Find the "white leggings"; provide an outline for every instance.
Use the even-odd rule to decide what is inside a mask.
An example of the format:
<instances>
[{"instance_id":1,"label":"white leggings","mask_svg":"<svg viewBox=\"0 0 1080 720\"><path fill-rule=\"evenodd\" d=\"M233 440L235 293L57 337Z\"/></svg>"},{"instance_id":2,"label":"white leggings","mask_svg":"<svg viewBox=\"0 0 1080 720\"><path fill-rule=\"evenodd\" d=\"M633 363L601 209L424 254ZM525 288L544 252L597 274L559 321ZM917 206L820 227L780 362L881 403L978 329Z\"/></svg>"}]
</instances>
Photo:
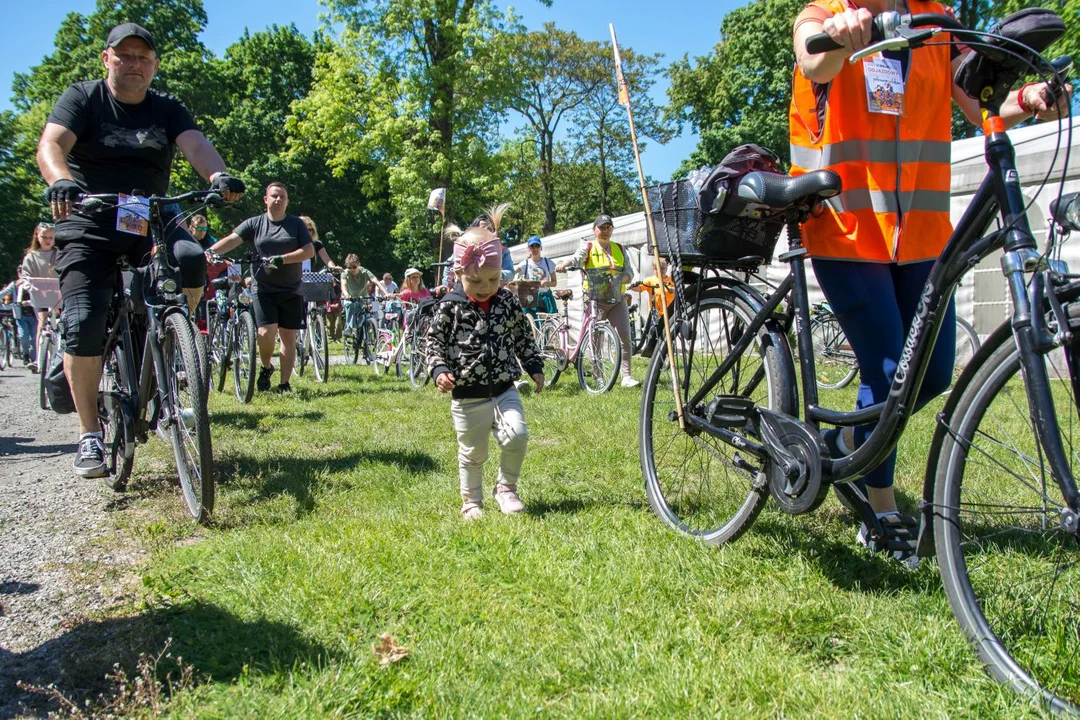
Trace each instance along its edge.
<instances>
[{"instance_id":1,"label":"white leggings","mask_svg":"<svg viewBox=\"0 0 1080 720\"><path fill-rule=\"evenodd\" d=\"M512 388L494 398L468 399L452 399L451 411L459 446L459 477L462 500L467 505L483 506L483 467L488 457L489 434L493 434L501 452L498 483L515 489L519 478L528 440L528 430L525 423L522 404L517 389Z\"/></svg>"}]
</instances>

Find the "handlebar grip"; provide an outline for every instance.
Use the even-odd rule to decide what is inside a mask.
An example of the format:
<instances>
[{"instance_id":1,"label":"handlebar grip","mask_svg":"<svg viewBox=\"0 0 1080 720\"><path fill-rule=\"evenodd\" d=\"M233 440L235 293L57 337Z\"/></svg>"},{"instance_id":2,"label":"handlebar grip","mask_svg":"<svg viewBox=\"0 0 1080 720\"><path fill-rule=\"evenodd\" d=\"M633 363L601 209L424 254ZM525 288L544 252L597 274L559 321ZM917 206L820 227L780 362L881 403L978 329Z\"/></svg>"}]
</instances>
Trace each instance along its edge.
<instances>
[{"instance_id":1,"label":"handlebar grip","mask_svg":"<svg viewBox=\"0 0 1080 720\"><path fill-rule=\"evenodd\" d=\"M887 12L875 16L872 20L871 43L881 42L886 36L886 26L894 27L898 24L900 15ZM844 47L836 42L826 33L822 32L809 37L806 42L806 49L809 54L820 54Z\"/></svg>"},{"instance_id":2,"label":"handlebar grip","mask_svg":"<svg viewBox=\"0 0 1080 720\"><path fill-rule=\"evenodd\" d=\"M1061 80L1067 81L1067 76L1073 66L1073 57L1065 55L1054 60L1050 63L1056 74L1052 76L1047 86L1050 97L1049 106L1057 105L1064 91L1064 84Z\"/></svg>"}]
</instances>

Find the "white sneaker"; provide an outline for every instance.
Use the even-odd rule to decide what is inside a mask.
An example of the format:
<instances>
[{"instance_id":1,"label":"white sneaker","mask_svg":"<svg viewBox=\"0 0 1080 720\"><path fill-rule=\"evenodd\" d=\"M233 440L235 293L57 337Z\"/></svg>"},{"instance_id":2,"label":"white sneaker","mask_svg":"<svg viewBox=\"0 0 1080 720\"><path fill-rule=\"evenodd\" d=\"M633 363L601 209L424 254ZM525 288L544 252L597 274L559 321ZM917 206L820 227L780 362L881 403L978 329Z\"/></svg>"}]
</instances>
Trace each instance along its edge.
<instances>
[{"instance_id":1,"label":"white sneaker","mask_svg":"<svg viewBox=\"0 0 1080 720\"><path fill-rule=\"evenodd\" d=\"M481 519L483 516L483 511L481 506L474 503L465 503L462 508L461 512L463 521L473 521Z\"/></svg>"},{"instance_id":2,"label":"white sneaker","mask_svg":"<svg viewBox=\"0 0 1080 720\"><path fill-rule=\"evenodd\" d=\"M524 506L516 492L516 486L497 484L494 494L495 499L502 513L508 515L516 514L520 513L524 510Z\"/></svg>"},{"instance_id":3,"label":"white sneaker","mask_svg":"<svg viewBox=\"0 0 1080 720\"><path fill-rule=\"evenodd\" d=\"M632 376L627 375L622 377L621 386L625 388L630 388L637 387L641 385L640 381L635 380Z\"/></svg>"}]
</instances>

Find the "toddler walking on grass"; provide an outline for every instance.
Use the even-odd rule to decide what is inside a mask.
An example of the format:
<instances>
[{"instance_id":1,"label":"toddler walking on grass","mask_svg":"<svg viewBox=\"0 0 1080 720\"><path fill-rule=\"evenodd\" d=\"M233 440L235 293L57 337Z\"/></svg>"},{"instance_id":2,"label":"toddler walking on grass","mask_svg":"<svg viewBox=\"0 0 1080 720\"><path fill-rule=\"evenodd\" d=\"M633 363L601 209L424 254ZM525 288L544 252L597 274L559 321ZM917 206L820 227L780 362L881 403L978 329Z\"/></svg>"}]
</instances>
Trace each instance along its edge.
<instances>
[{"instance_id":1,"label":"toddler walking on grass","mask_svg":"<svg viewBox=\"0 0 1080 720\"><path fill-rule=\"evenodd\" d=\"M477 520L483 515L483 467L488 455L489 434L493 434L501 451L499 472L493 495L503 514L519 514L524 508L516 490L529 436L516 383L522 367L534 379L537 394L544 386L543 361L525 314L514 294L500 287L502 250L498 234L499 222L509 203L489 210L492 227L473 227L464 232L452 225L445 232L454 239L454 270L461 283L441 300L427 336L428 366L439 390L452 393L451 413L459 445L459 475L463 520Z\"/></svg>"}]
</instances>

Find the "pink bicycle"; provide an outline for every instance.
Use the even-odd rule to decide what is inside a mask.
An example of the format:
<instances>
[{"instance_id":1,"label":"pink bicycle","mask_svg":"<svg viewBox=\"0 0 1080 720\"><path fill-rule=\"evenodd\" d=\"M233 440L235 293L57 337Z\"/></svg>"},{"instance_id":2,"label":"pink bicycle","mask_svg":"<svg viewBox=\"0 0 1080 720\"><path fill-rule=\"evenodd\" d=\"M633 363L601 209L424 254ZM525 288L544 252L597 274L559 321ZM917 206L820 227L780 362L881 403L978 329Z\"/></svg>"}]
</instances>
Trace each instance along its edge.
<instances>
[{"instance_id":1,"label":"pink bicycle","mask_svg":"<svg viewBox=\"0 0 1080 720\"><path fill-rule=\"evenodd\" d=\"M617 378L622 354L621 342L615 329L605 320L596 320L592 300L587 301L577 342L571 347L568 303L572 296L572 290L555 290L552 295L562 304L561 313L542 315L540 334L546 384L551 388L555 385L564 370L572 364L576 366L580 387L589 393L600 394L611 390Z\"/></svg>"}]
</instances>

